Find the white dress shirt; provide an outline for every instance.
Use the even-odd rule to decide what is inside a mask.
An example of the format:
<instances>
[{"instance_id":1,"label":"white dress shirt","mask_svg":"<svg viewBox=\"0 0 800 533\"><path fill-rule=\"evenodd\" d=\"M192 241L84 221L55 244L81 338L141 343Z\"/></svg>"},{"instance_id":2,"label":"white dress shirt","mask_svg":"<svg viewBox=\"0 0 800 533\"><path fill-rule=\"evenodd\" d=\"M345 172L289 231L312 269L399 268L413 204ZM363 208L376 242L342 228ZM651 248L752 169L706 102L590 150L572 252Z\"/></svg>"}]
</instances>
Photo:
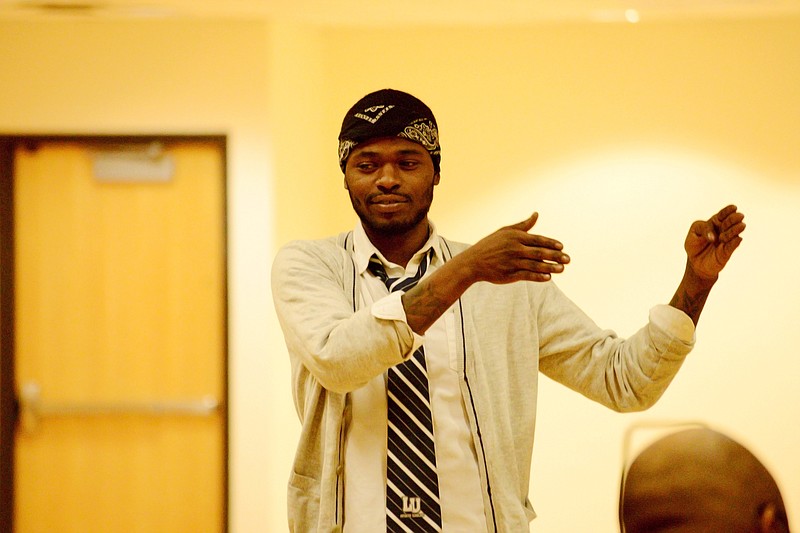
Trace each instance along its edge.
<instances>
[{"instance_id":1,"label":"white dress shirt","mask_svg":"<svg viewBox=\"0 0 800 533\"><path fill-rule=\"evenodd\" d=\"M414 334L415 342L408 355L424 344L429 380L443 527L443 531L461 531L478 532L487 530L482 492L476 454L460 390L460 379L455 369L457 339L454 311L452 307L426 331L424 337ZM386 373L351 393L352 417L345 446L344 478L345 482L344 533L373 533L386 530L386 454L387 422ZM359 223L354 231L354 249L362 298L361 307L371 307L372 315L380 319L406 321L400 292L389 294L384 283L366 270L371 256L378 255L390 277L406 277L416 273L421 257L433 246L434 254L428 273L434 270L444 262L433 225L429 239L405 268L388 262L372 244Z\"/></svg>"}]
</instances>

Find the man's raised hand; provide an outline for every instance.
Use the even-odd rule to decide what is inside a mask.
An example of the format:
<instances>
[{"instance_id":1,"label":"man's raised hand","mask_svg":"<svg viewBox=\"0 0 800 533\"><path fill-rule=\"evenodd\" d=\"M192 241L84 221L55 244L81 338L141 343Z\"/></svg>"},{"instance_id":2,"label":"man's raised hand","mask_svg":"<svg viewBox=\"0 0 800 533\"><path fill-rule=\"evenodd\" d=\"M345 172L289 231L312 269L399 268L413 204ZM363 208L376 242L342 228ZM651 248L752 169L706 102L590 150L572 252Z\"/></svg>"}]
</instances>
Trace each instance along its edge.
<instances>
[{"instance_id":1,"label":"man's raised hand","mask_svg":"<svg viewBox=\"0 0 800 533\"><path fill-rule=\"evenodd\" d=\"M735 205L728 205L706 221L697 221L693 223L685 240L685 247L689 266L700 279L711 281L716 279L742 241L741 234L745 230L744 215L740 213Z\"/></svg>"}]
</instances>

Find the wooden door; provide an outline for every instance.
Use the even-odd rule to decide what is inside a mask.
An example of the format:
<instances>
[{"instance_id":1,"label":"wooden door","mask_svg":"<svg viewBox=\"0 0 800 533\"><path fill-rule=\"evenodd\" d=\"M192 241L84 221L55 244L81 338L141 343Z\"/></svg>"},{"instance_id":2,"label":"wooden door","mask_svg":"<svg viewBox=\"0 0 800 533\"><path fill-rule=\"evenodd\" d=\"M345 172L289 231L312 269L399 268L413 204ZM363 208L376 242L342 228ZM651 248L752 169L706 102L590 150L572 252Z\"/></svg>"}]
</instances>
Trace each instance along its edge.
<instances>
[{"instance_id":1,"label":"wooden door","mask_svg":"<svg viewBox=\"0 0 800 533\"><path fill-rule=\"evenodd\" d=\"M16 384L23 408L15 446L14 514L16 533L220 532L225 530L226 469L226 345L224 148L220 142L170 140L161 154L150 154L175 166L170 178L155 180L128 179L101 181L94 175L99 155L108 155L108 146L83 142L53 141L17 148L14 155Z\"/></svg>"}]
</instances>

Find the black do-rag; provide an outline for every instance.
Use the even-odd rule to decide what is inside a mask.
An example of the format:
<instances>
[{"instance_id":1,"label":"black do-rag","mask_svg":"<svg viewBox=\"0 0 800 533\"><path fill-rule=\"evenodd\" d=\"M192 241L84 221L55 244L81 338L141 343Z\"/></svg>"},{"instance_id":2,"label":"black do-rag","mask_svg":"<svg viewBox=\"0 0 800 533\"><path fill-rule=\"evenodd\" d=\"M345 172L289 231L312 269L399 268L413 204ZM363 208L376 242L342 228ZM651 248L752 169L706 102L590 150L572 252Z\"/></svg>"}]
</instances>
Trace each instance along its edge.
<instances>
[{"instance_id":1,"label":"black do-rag","mask_svg":"<svg viewBox=\"0 0 800 533\"><path fill-rule=\"evenodd\" d=\"M339 162L343 173L350 154L355 146L370 139L399 136L422 145L429 153L432 159L435 172L439 173L441 156L437 123L433 114L429 107L413 95L393 89L383 89L364 96L348 111L343 121L339 139Z\"/></svg>"}]
</instances>

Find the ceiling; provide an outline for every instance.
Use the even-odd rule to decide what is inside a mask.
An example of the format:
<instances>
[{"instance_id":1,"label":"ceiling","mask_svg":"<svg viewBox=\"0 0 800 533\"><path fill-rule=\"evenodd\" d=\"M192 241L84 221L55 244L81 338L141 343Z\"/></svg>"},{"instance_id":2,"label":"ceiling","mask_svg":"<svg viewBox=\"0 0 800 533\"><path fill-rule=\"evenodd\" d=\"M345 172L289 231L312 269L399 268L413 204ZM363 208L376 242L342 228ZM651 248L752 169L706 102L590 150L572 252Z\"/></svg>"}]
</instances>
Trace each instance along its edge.
<instances>
[{"instance_id":1,"label":"ceiling","mask_svg":"<svg viewBox=\"0 0 800 533\"><path fill-rule=\"evenodd\" d=\"M405 0L401 2L386 0L0 0L0 19L91 18L238 18L285 19L324 25L382 25L415 23L446 24L499 24L580 20L605 22L624 21L633 22L663 19L761 17L800 16L800 0Z\"/></svg>"}]
</instances>

